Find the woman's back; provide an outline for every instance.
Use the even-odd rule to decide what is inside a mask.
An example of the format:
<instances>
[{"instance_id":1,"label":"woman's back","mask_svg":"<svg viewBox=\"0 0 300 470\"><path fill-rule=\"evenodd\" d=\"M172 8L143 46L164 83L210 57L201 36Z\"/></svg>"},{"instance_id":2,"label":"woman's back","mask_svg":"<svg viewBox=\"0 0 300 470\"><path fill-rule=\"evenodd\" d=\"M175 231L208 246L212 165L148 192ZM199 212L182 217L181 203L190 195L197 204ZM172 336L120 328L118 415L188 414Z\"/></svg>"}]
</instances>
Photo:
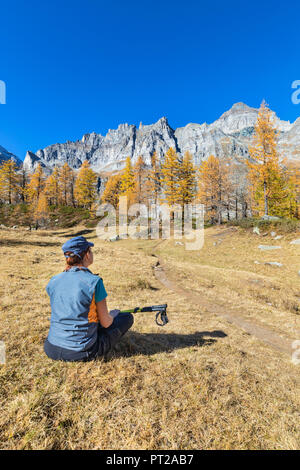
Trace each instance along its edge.
<instances>
[{"instance_id":1,"label":"woman's back","mask_svg":"<svg viewBox=\"0 0 300 470\"><path fill-rule=\"evenodd\" d=\"M50 298L51 308L51 321L48 339L51 344L76 351L84 351L91 347L97 340L97 321L95 298L95 290L98 282L102 283L101 278L97 275L93 274L88 268L74 266L67 270L52 277L46 288L48 294Z\"/></svg>"}]
</instances>

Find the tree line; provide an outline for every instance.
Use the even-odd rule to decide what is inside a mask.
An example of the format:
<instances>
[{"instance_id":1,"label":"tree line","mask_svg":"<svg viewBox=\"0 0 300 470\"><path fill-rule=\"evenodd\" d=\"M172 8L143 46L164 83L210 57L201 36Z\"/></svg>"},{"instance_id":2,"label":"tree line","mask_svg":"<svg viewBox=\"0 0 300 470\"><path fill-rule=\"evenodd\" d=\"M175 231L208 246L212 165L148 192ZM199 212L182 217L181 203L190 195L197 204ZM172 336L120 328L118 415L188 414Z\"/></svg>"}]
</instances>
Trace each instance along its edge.
<instances>
[{"instance_id":1,"label":"tree line","mask_svg":"<svg viewBox=\"0 0 300 470\"><path fill-rule=\"evenodd\" d=\"M37 225L46 221L52 207L65 206L82 207L91 210L97 198L97 184L98 176L89 166L88 161L84 161L77 174L67 163L60 167L55 167L50 176L46 176L40 163L37 166L34 172L28 175L24 169L19 171L14 160L10 159L3 162L0 168L0 202L10 204L24 203L28 208L28 220Z\"/></svg>"},{"instance_id":2,"label":"tree line","mask_svg":"<svg viewBox=\"0 0 300 470\"><path fill-rule=\"evenodd\" d=\"M207 222L221 224L226 219L266 215L299 218L300 184L300 172L297 163L288 163L278 152L278 133L273 122L273 114L264 101L260 108L251 143L249 147L249 159L239 158L234 159L228 157L230 141L224 138L221 143L223 154L222 158L212 155L198 167L194 166L193 157L188 151L181 157L174 148L169 148L161 161L155 151L151 158L151 165L146 165L141 155L133 165L130 157L127 158L124 170L111 175L107 180L101 196L101 202L111 203L117 209L120 196L127 196L128 204L141 203L148 205L163 203L182 206L195 202L204 204ZM61 167L55 167L51 175L46 177L40 164L36 168L33 174L27 175L24 170L18 171L14 160L7 160L0 166L0 201L10 204L20 201L28 205L35 221L46 217L50 206L61 205L86 208L92 211L98 201L97 184L98 175L89 166L88 161L84 161L77 174L66 163Z\"/></svg>"}]
</instances>

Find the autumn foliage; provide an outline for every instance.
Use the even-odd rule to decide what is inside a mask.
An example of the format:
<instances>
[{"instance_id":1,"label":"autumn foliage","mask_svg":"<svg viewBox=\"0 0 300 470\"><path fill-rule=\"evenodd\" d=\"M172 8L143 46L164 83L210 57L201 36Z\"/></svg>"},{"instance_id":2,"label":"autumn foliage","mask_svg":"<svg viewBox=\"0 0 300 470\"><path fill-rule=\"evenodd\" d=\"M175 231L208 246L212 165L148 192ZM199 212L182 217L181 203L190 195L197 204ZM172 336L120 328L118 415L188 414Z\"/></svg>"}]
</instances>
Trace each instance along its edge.
<instances>
[{"instance_id":1,"label":"autumn foliage","mask_svg":"<svg viewBox=\"0 0 300 470\"><path fill-rule=\"evenodd\" d=\"M277 139L278 133L273 123L273 114L264 101L260 108L256 125L254 131L254 135L252 144L249 148L250 159L247 163L249 170L249 177L252 194L252 199L253 209L257 211L260 215L275 215L284 216L289 214L291 201L289 202L292 181L284 169L285 160L280 161L277 145Z\"/></svg>"}]
</instances>

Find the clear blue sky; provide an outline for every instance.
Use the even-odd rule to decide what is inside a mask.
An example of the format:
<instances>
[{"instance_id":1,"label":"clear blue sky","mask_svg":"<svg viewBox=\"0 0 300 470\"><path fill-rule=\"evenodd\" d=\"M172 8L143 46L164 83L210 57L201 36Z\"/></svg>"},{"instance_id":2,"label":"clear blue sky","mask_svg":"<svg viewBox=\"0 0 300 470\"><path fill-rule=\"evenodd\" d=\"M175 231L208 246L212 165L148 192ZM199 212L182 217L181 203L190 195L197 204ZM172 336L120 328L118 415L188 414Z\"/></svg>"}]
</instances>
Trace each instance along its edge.
<instances>
[{"instance_id":1,"label":"clear blue sky","mask_svg":"<svg viewBox=\"0 0 300 470\"><path fill-rule=\"evenodd\" d=\"M258 108L263 97L282 119L294 121L300 115L300 106L291 103L291 82L300 79L300 1L254 0L248 2L233 0L224 1L174 0L129 1L75 0L12 0L0 2L0 80L5 80L7 87L7 105L0 105L0 144L23 159L27 149L34 151L54 143L80 139L84 133L95 131L104 134L111 128L116 128L120 122L151 124L165 114L173 128L185 125L189 122L212 122L236 102L241 101Z\"/></svg>"}]
</instances>

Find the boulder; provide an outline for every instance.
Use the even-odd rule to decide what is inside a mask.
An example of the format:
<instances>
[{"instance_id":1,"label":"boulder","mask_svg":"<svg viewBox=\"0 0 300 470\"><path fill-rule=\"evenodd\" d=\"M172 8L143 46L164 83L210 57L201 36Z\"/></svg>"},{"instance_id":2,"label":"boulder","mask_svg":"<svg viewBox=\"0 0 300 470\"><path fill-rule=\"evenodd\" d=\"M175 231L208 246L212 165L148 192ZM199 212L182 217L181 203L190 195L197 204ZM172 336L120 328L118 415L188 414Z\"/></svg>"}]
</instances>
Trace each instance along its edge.
<instances>
[{"instance_id":1,"label":"boulder","mask_svg":"<svg viewBox=\"0 0 300 470\"><path fill-rule=\"evenodd\" d=\"M2 364L2 365L6 363L6 347L4 342L2 341L0 341L0 364Z\"/></svg>"},{"instance_id":2,"label":"boulder","mask_svg":"<svg viewBox=\"0 0 300 470\"><path fill-rule=\"evenodd\" d=\"M276 250L281 249L281 246L277 246L263 245L259 245L258 248L263 251Z\"/></svg>"},{"instance_id":3,"label":"boulder","mask_svg":"<svg viewBox=\"0 0 300 470\"><path fill-rule=\"evenodd\" d=\"M120 239L119 235L112 237L107 240L110 242L114 242L120 240Z\"/></svg>"},{"instance_id":4,"label":"boulder","mask_svg":"<svg viewBox=\"0 0 300 470\"><path fill-rule=\"evenodd\" d=\"M280 220L280 218L275 216L265 215L261 217L262 220L271 221L275 221Z\"/></svg>"}]
</instances>

